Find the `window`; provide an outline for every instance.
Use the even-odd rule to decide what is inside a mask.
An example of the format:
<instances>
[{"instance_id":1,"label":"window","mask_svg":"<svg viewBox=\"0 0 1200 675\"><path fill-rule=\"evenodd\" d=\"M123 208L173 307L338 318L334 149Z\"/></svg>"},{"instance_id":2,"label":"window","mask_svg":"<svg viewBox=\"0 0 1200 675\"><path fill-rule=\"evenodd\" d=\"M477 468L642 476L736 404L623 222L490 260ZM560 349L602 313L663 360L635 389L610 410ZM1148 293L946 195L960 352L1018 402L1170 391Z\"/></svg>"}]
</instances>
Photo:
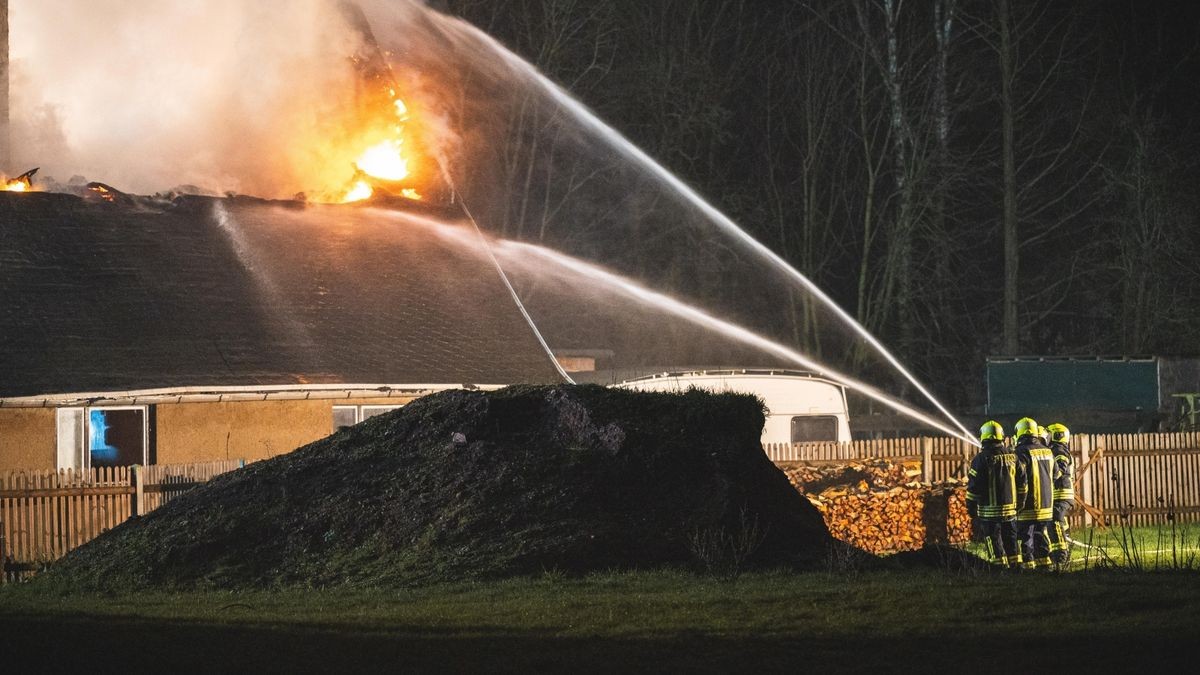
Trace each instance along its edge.
<instances>
[{"instance_id":1,"label":"window","mask_svg":"<svg viewBox=\"0 0 1200 675\"><path fill-rule=\"evenodd\" d=\"M361 409L360 421L364 421L372 417L383 414L402 407L398 405L363 405Z\"/></svg>"},{"instance_id":2,"label":"window","mask_svg":"<svg viewBox=\"0 0 1200 675\"><path fill-rule=\"evenodd\" d=\"M351 426L370 418L403 407L399 405L372 405L350 406L334 405L333 410L333 431L336 432L343 428Z\"/></svg>"},{"instance_id":3,"label":"window","mask_svg":"<svg viewBox=\"0 0 1200 675\"><path fill-rule=\"evenodd\" d=\"M112 467L148 464L151 455L147 420L148 412L146 407L98 407L94 408L65 408L57 410L57 463L59 468L82 470L97 467Z\"/></svg>"},{"instance_id":4,"label":"window","mask_svg":"<svg viewBox=\"0 0 1200 675\"><path fill-rule=\"evenodd\" d=\"M821 442L836 442L838 438L837 430L838 426L836 417L831 415L805 415L791 417L791 442L796 443Z\"/></svg>"},{"instance_id":5,"label":"window","mask_svg":"<svg viewBox=\"0 0 1200 675\"><path fill-rule=\"evenodd\" d=\"M90 409L88 416L88 449L90 467L103 467L126 466L146 463L145 410L140 408L124 408L122 409Z\"/></svg>"},{"instance_id":6,"label":"window","mask_svg":"<svg viewBox=\"0 0 1200 675\"><path fill-rule=\"evenodd\" d=\"M342 429L356 424L358 420L357 417L358 413L357 406L333 406L333 433Z\"/></svg>"}]
</instances>

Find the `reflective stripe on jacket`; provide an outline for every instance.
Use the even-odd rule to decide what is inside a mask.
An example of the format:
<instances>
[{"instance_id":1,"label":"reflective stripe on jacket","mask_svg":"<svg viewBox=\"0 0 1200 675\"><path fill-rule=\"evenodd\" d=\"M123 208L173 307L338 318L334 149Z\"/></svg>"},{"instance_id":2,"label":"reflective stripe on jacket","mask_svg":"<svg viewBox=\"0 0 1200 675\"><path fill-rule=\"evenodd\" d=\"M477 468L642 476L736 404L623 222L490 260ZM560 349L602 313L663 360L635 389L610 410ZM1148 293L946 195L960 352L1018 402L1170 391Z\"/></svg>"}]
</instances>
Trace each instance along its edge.
<instances>
[{"instance_id":1,"label":"reflective stripe on jacket","mask_svg":"<svg viewBox=\"0 0 1200 675\"><path fill-rule=\"evenodd\" d=\"M1017 521L1051 521L1053 516L1055 462L1053 453L1037 436L1029 435L1023 438L1016 448L1018 471L1024 474L1025 481L1018 486L1018 502Z\"/></svg>"},{"instance_id":2,"label":"reflective stripe on jacket","mask_svg":"<svg viewBox=\"0 0 1200 675\"><path fill-rule=\"evenodd\" d=\"M1063 443L1052 442L1050 446L1054 457L1055 466L1053 502L1074 501L1074 475L1073 458L1067 445Z\"/></svg>"},{"instance_id":3,"label":"reflective stripe on jacket","mask_svg":"<svg viewBox=\"0 0 1200 675\"><path fill-rule=\"evenodd\" d=\"M966 498L970 508L978 519L989 521L1013 520L1017 513L1017 459L1015 454L1000 441L990 440L984 442L980 452L973 458L968 474L968 482Z\"/></svg>"}]
</instances>

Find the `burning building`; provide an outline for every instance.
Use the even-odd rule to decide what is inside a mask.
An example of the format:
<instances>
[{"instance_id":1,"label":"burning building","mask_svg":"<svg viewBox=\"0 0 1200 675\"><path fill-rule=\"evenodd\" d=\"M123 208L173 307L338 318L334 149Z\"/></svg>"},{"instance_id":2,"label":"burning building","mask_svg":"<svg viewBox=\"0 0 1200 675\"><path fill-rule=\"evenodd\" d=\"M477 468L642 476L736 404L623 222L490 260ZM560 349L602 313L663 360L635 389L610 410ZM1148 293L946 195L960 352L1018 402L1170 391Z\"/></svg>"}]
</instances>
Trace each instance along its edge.
<instances>
[{"instance_id":1,"label":"burning building","mask_svg":"<svg viewBox=\"0 0 1200 675\"><path fill-rule=\"evenodd\" d=\"M361 38L357 52L347 56L353 67L353 90L312 164L294 168L313 177L311 188L289 203L247 198L145 198L126 194L104 183L34 186L34 171L1 182L0 239L0 468L73 468L267 457L288 451L429 392L448 388L562 381L558 368L510 298L496 269L429 236L401 213L437 213L441 222L458 218L443 207L452 200L422 143L420 122L403 100L397 78L359 9L347 2L340 11ZM0 131L7 132L6 89L0 92ZM6 67L7 50L0 49L0 72ZM358 207L329 205L360 201Z\"/></svg>"}]
</instances>

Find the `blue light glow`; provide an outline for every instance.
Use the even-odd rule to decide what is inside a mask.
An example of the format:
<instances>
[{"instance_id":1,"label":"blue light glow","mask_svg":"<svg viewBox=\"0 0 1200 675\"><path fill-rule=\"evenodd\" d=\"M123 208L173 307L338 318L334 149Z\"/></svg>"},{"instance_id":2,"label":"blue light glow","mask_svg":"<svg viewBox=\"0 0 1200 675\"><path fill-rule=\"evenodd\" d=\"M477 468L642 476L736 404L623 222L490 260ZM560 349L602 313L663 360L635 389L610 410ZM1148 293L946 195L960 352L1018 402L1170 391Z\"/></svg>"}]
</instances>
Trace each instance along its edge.
<instances>
[{"instance_id":1,"label":"blue light glow","mask_svg":"<svg viewBox=\"0 0 1200 675\"><path fill-rule=\"evenodd\" d=\"M109 445L106 438L108 427L105 411L101 410L91 410L89 418L90 439L89 443L92 465L102 465L115 463L118 456L118 448Z\"/></svg>"}]
</instances>

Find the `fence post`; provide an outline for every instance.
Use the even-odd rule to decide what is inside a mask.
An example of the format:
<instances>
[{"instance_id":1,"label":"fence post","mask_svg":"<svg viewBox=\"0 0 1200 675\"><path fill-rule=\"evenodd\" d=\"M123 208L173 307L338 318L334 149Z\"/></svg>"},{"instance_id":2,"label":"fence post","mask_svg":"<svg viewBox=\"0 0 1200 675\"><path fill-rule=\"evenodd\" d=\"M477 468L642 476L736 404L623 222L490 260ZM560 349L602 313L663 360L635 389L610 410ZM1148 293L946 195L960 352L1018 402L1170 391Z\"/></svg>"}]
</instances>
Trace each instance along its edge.
<instances>
[{"instance_id":1,"label":"fence post","mask_svg":"<svg viewBox=\"0 0 1200 675\"><path fill-rule=\"evenodd\" d=\"M131 517L136 517L143 514L144 510L143 496L144 494L141 467L135 464L131 468L130 474L132 486L134 490L131 501Z\"/></svg>"},{"instance_id":2,"label":"fence post","mask_svg":"<svg viewBox=\"0 0 1200 675\"><path fill-rule=\"evenodd\" d=\"M926 437L922 437L920 440L922 459L922 482L927 483L932 483L933 473L932 447L933 445L932 438Z\"/></svg>"},{"instance_id":3,"label":"fence post","mask_svg":"<svg viewBox=\"0 0 1200 675\"><path fill-rule=\"evenodd\" d=\"M1087 466L1090 458L1091 435L1085 435L1080 437L1080 466ZM1080 488L1082 500L1089 505L1093 505L1092 496L1092 482L1091 475L1083 476L1082 485L1077 485L1076 488ZM1092 517L1090 512L1085 509L1083 515L1083 521L1085 526L1092 526ZM1076 480L1078 481L1080 477L1077 473ZM1089 466L1089 470L1093 469Z\"/></svg>"}]
</instances>

